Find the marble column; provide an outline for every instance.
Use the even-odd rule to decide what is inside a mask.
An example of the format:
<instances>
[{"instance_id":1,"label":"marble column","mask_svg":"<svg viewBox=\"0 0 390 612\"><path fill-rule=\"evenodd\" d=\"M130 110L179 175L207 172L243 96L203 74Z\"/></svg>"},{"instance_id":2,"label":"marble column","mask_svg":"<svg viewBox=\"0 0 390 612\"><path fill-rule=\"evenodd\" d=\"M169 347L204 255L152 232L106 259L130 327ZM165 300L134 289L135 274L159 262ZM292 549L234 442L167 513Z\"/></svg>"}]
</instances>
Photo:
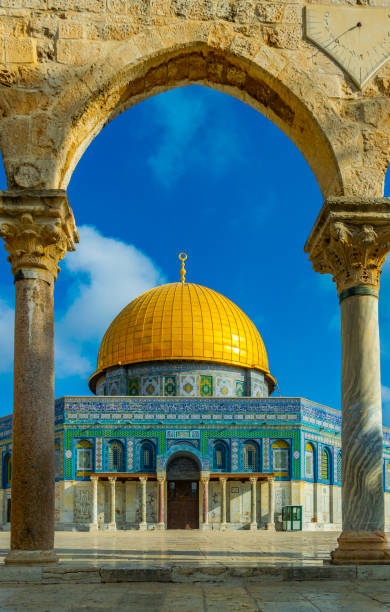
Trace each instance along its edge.
<instances>
[{"instance_id":1,"label":"marble column","mask_svg":"<svg viewBox=\"0 0 390 612\"><path fill-rule=\"evenodd\" d=\"M378 310L379 278L386 254L390 249L390 200L386 198L372 199L344 198L331 198L325 203L305 247L316 271L332 274L337 286L341 312L342 449L343 468L342 489L342 501L343 529L338 541L338 547L330 556L333 564L390 564L390 554L384 529L383 451Z\"/></svg>"},{"instance_id":2,"label":"marble column","mask_svg":"<svg viewBox=\"0 0 390 612\"><path fill-rule=\"evenodd\" d=\"M98 527L98 476L91 476L92 492L92 514L90 528L92 530L96 530Z\"/></svg>"},{"instance_id":3,"label":"marble column","mask_svg":"<svg viewBox=\"0 0 390 612\"><path fill-rule=\"evenodd\" d=\"M226 490L226 486L227 478L225 477L220 477L219 480L221 483L221 522L220 527L222 530L226 529L227 525L227 507Z\"/></svg>"},{"instance_id":4,"label":"marble column","mask_svg":"<svg viewBox=\"0 0 390 612\"><path fill-rule=\"evenodd\" d=\"M116 486L115 488L116 482L116 477L112 476L108 478L110 485L110 522L107 527L111 530L116 530Z\"/></svg>"},{"instance_id":5,"label":"marble column","mask_svg":"<svg viewBox=\"0 0 390 612\"><path fill-rule=\"evenodd\" d=\"M139 479L141 483L141 521L139 524L139 529L142 530L147 530L147 510L146 501L147 489L146 491L147 483L147 477L140 477Z\"/></svg>"},{"instance_id":6,"label":"marble column","mask_svg":"<svg viewBox=\"0 0 390 612\"><path fill-rule=\"evenodd\" d=\"M256 496L257 478L255 477L251 477L249 478L251 485L251 519L250 530L257 530L257 500Z\"/></svg>"},{"instance_id":7,"label":"marble column","mask_svg":"<svg viewBox=\"0 0 390 612\"><path fill-rule=\"evenodd\" d=\"M266 524L266 530L275 530L274 516L275 512L275 503L274 482L274 478L270 477L268 480L268 521Z\"/></svg>"},{"instance_id":8,"label":"marble column","mask_svg":"<svg viewBox=\"0 0 390 612\"><path fill-rule=\"evenodd\" d=\"M54 551L54 502L55 492L54 439L54 309L53 290L58 271L58 263L78 240L72 212L68 204L65 191L59 190L16 190L0 193L0 235L4 240L15 282L14 382L12 499L11 516L11 550L5 559L6 563L45 563L58 561Z\"/></svg>"},{"instance_id":9,"label":"marble column","mask_svg":"<svg viewBox=\"0 0 390 612\"><path fill-rule=\"evenodd\" d=\"M209 529L209 522L208 518L209 510L209 478L201 478L202 488L202 529Z\"/></svg>"},{"instance_id":10,"label":"marble column","mask_svg":"<svg viewBox=\"0 0 390 612\"><path fill-rule=\"evenodd\" d=\"M165 523L165 485L166 481L165 477L158 477L158 487L159 493L158 498L159 502L158 511L158 523L157 527L159 530L163 530L166 528ZM146 503L145 508L146 510ZM145 521L146 523L146 516Z\"/></svg>"}]
</instances>

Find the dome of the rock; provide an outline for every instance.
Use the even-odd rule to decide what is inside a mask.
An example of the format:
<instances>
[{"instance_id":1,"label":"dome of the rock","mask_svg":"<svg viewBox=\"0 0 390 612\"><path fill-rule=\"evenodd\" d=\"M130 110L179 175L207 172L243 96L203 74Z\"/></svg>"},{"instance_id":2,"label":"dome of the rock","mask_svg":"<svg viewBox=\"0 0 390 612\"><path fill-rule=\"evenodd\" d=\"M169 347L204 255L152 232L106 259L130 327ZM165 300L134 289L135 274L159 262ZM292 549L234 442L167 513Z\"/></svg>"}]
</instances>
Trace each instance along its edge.
<instances>
[{"instance_id":1,"label":"dome of the rock","mask_svg":"<svg viewBox=\"0 0 390 612\"><path fill-rule=\"evenodd\" d=\"M97 377L110 367L158 361L183 361L216 363L262 371L274 387L274 379L270 376L267 355L263 341L256 327L244 312L230 300L214 290L196 284L176 282L156 287L146 292L128 304L117 316L106 331L100 346L97 362L97 370L90 379L92 389Z\"/></svg>"}]
</instances>

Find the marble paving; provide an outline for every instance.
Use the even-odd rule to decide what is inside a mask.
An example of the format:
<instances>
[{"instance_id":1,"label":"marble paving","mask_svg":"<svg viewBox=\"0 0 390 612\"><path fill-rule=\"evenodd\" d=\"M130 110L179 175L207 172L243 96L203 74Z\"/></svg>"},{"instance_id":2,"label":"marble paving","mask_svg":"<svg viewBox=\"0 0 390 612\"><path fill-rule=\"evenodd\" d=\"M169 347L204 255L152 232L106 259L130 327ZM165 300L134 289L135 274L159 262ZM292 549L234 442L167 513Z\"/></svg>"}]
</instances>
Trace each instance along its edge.
<instances>
[{"instance_id":1,"label":"marble paving","mask_svg":"<svg viewBox=\"0 0 390 612\"><path fill-rule=\"evenodd\" d=\"M32 585L22 586L0 585L0 608L2 612L21 610L30 611L66 612L84 610L130 610L134 612L227 612L232 611L255 612L339 612L373 612L390 610L390 584L385 581L368 581L363 583L337 582L292 582L285 584L267 582L259 584L242 582L234 585L166 584L152 583L112 584Z\"/></svg>"},{"instance_id":2,"label":"marble paving","mask_svg":"<svg viewBox=\"0 0 390 612\"><path fill-rule=\"evenodd\" d=\"M266 565L323 565L323 561L329 558L330 552L336 545L338 532L297 532L291 533L259 531L185 531L119 531L113 532L103 531L98 533L82 532L55 532L55 548L62 564L87 565L152 567L161 566L231 565L235 566ZM0 563L9 549L9 532L0 532Z\"/></svg>"}]
</instances>

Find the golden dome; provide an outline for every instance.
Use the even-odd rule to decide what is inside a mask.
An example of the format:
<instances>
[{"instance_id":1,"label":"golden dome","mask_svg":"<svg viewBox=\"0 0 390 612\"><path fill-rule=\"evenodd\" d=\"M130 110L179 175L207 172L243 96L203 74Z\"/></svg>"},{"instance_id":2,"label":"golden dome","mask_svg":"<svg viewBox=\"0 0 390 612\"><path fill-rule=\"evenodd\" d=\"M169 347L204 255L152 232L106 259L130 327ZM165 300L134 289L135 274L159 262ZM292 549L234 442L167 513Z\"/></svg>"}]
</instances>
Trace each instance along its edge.
<instances>
[{"instance_id":1,"label":"golden dome","mask_svg":"<svg viewBox=\"0 0 390 612\"><path fill-rule=\"evenodd\" d=\"M109 367L161 360L184 360L212 362L260 370L265 373L274 387L274 379L269 373L268 359L263 341L256 327L243 311L230 300L214 290L196 284L179 282L160 286L146 292L127 305L117 316L106 331L100 346L97 362L97 370L89 380L94 385L97 375Z\"/></svg>"}]
</instances>

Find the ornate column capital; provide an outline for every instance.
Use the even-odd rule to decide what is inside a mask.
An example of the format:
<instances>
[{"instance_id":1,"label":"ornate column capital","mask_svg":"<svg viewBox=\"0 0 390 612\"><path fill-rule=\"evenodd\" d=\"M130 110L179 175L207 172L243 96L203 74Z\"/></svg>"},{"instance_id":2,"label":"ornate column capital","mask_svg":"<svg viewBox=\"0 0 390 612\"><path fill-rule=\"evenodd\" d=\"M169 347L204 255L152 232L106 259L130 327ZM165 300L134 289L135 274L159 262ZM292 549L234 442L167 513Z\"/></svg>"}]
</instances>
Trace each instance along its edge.
<instances>
[{"instance_id":1,"label":"ornate column capital","mask_svg":"<svg viewBox=\"0 0 390 612\"><path fill-rule=\"evenodd\" d=\"M225 483L227 482L228 478L226 477L219 477L219 481L224 484Z\"/></svg>"},{"instance_id":2,"label":"ornate column capital","mask_svg":"<svg viewBox=\"0 0 390 612\"><path fill-rule=\"evenodd\" d=\"M332 274L341 300L352 295L378 295L380 273L386 256L390 249L390 198L371 198L331 197L326 200L310 234L305 246L305 252L309 254L309 258L315 271L323 274L328 273Z\"/></svg>"},{"instance_id":3,"label":"ornate column capital","mask_svg":"<svg viewBox=\"0 0 390 612\"><path fill-rule=\"evenodd\" d=\"M20 278L41 278L49 282L55 281L59 270L58 264L64 257L67 251L74 251L79 238L72 210L69 205L65 190L15 190L0 192L0 235L5 243L5 247L9 254L8 260L11 264L11 270L16 280Z\"/></svg>"},{"instance_id":4,"label":"ornate column capital","mask_svg":"<svg viewBox=\"0 0 390 612\"><path fill-rule=\"evenodd\" d=\"M208 477L202 476L201 476L200 480L203 485L208 484L210 480L211 479L207 476Z\"/></svg>"},{"instance_id":5,"label":"ornate column capital","mask_svg":"<svg viewBox=\"0 0 390 612\"><path fill-rule=\"evenodd\" d=\"M91 475L90 478L91 481L93 482L97 482L99 480L99 476L95 475Z\"/></svg>"},{"instance_id":6,"label":"ornate column capital","mask_svg":"<svg viewBox=\"0 0 390 612\"><path fill-rule=\"evenodd\" d=\"M115 476L109 476L108 479L111 483L111 484L115 483L115 482L117 479L117 477Z\"/></svg>"},{"instance_id":7,"label":"ornate column capital","mask_svg":"<svg viewBox=\"0 0 390 612\"><path fill-rule=\"evenodd\" d=\"M139 478L140 482L142 483L146 483L148 479L148 477L144 476L140 477Z\"/></svg>"},{"instance_id":8,"label":"ornate column capital","mask_svg":"<svg viewBox=\"0 0 390 612\"><path fill-rule=\"evenodd\" d=\"M157 480L159 484L163 484L166 480L166 477L164 476L157 476Z\"/></svg>"},{"instance_id":9,"label":"ornate column capital","mask_svg":"<svg viewBox=\"0 0 390 612\"><path fill-rule=\"evenodd\" d=\"M250 476L249 481L253 484L257 483L258 478L256 477L251 477Z\"/></svg>"}]
</instances>

